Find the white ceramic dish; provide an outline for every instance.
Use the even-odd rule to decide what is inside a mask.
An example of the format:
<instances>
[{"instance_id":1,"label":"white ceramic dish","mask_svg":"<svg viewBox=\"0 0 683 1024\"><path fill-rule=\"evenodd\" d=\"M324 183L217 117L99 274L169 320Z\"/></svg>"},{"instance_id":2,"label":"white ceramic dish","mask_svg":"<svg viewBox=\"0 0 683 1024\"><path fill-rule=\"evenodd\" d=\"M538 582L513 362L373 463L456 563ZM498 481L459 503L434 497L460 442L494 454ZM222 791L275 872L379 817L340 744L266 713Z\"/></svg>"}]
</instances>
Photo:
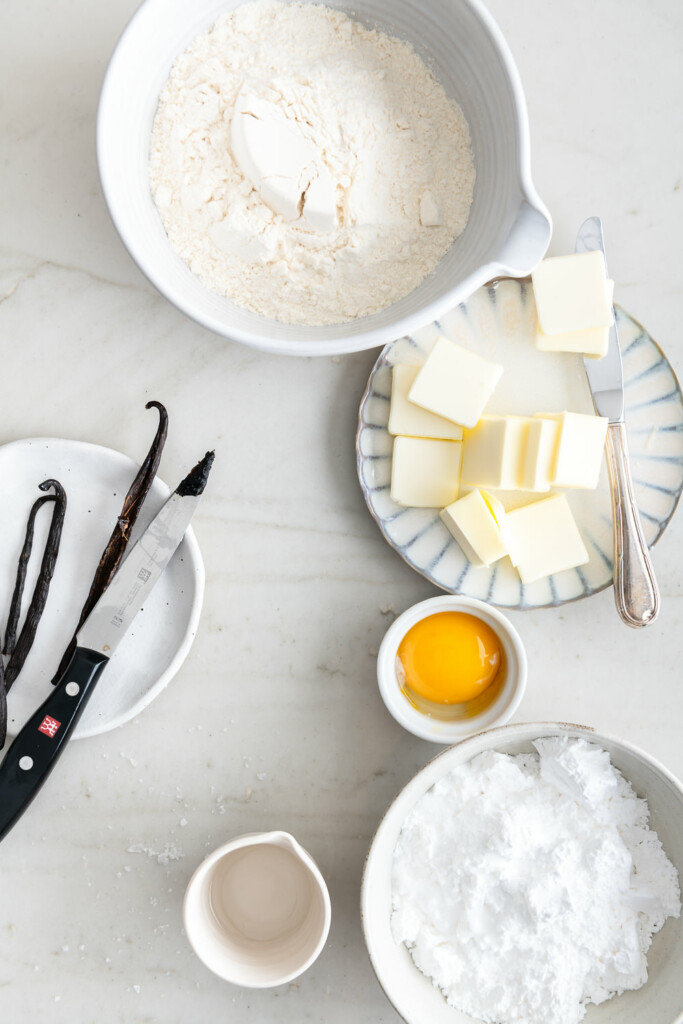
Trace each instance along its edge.
<instances>
[{"instance_id":1,"label":"white ceramic dish","mask_svg":"<svg viewBox=\"0 0 683 1024\"><path fill-rule=\"evenodd\" d=\"M203 861L190 879L183 904L183 920L188 939L198 957L218 976L234 984L252 988L269 988L288 983L305 971L320 955L328 936L331 919L331 905L327 886L315 862L290 833L276 831L243 835L218 848Z\"/></svg>"},{"instance_id":2,"label":"white ceramic dish","mask_svg":"<svg viewBox=\"0 0 683 1024\"><path fill-rule=\"evenodd\" d=\"M556 735L587 738L609 752L613 763L632 784L637 794L647 799L651 810L651 827L657 831L667 854L683 879L683 786L664 766L631 744L585 727L559 723L512 724L479 734L438 755L409 782L389 808L379 826L367 856L362 884L361 907L364 936L374 971L389 1000L407 1024L473 1024L473 1019L449 1006L437 988L415 966L405 946L395 944L391 932L391 868L394 849L405 818L419 798L448 771L485 750L493 749L508 754L531 752L534 738ZM683 917L669 920L655 937L648 955L649 981L643 988L588 1008L584 1024L681 1024L683 1020L683 974L680 969L680 955L683 944Z\"/></svg>"},{"instance_id":3,"label":"white ceramic dish","mask_svg":"<svg viewBox=\"0 0 683 1024\"><path fill-rule=\"evenodd\" d=\"M534 342L535 306L531 282L503 279L481 289L437 323L384 347L373 369L361 403L356 443L358 475L366 502L388 543L415 569L441 589L508 608L527 609L560 605L598 592L612 583L613 535L609 486L604 463L598 490L566 492L591 558L587 564L523 586L507 557L490 567L473 567L441 521L437 509L405 509L391 501L390 484L393 439L387 432L392 365L423 362L438 332L504 365L504 372L486 411L525 414L566 409L590 414L594 411L580 355L537 352ZM677 378L661 350L641 325L617 307L624 375L626 424L636 496L647 543L654 545L672 517L683 487L683 400ZM543 496L517 492L506 496L518 504Z\"/></svg>"},{"instance_id":4,"label":"white ceramic dish","mask_svg":"<svg viewBox=\"0 0 683 1024\"><path fill-rule=\"evenodd\" d=\"M380 693L387 709L399 724L418 737L444 745L455 743L478 732L509 721L521 702L526 687L527 667L526 654L518 632L504 615L484 602L462 597L439 596L419 603L408 609L393 622L382 641L378 655L377 670ZM466 612L480 618L493 629L502 642L505 658L505 680L504 685L491 704L474 717L443 720L423 714L407 699L398 682L395 666L398 647L408 630L417 622L430 615L450 611Z\"/></svg>"},{"instance_id":5,"label":"white ceramic dish","mask_svg":"<svg viewBox=\"0 0 683 1024\"><path fill-rule=\"evenodd\" d=\"M282 324L259 316L206 289L171 248L151 196L148 178L148 158L151 127L159 96L174 59L221 14L239 5L239 0L146 0L135 14L118 43L104 81L98 114L97 149L102 188L114 223L131 256L159 291L188 316L220 335L268 351L297 355L319 355L350 352L377 346L436 319L486 281L500 274L526 275L542 257L550 239L551 221L533 186L530 175L528 117L521 83L511 53L499 29L480 0L330 0L330 6L341 8L364 23L410 41L434 67L446 90L460 102L470 127L477 177L474 200L467 228L435 270L418 288L383 312L345 324L322 327L301 327Z\"/></svg>"},{"instance_id":6,"label":"white ceramic dish","mask_svg":"<svg viewBox=\"0 0 683 1024\"><path fill-rule=\"evenodd\" d=\"M0 546L0 579L3 583L0 616L3 633L29 509L40 492L37 484L50 477L60 480L67 493L67 508L60 551L45 611L27 662L8 696L9 734L14 736L51 690L50 682L75 627L97 565L138 466L128 457L111 449L81 442L49 438L15 441L0 447L0 521L3 525ZM204 587L204 568L196 539L191 527L165 572L113 656L74 732L74 738L93 736L119 726L137 715L160 693L177 672L188 653L198 626ZM157 478L152 486L131 539L135 541L170 494L168 487ZM30 598L50 516L43 508L36 524L36 539L24 596L24 612Z\"/></svg>"}]
</instances>

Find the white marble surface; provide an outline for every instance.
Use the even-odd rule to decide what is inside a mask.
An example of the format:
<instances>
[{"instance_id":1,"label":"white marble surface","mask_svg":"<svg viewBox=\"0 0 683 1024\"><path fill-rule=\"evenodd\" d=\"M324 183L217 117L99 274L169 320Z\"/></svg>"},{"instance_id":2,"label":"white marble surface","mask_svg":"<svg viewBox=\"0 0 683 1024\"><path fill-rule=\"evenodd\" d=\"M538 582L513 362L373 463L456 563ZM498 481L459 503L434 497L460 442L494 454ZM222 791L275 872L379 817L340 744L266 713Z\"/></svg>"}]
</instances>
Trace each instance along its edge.
<instances>
[{"instance_id":1,"label":"white marble surface","mask_svg":"<svg viewBox=\"0 0 683 1024\"><path fill-rule=\"evenodd\" d=\"M172 425L161 473L171 483L207 445L217 448L216 471L196 525L208 568L205 610L199 636L185 667L159 700L134 723L104 737L74 743L32 809L0 846L0 1002L4 1021L79 1022L295 1021L396 1023L366 960L359 922L358 895L363 858L378 817L399 788L437 749L402 732L380 703L374 675L376 649L393 614L434 592L386 547L363 504L355 476L353 444L356 408L375 353L322 361L275 359L223 342L190 323L157 295L131 262L108 221L93 159L97 93L109 55L135 0L5 0L0 9L1 172L0 442L31 435L58 435L108 444L140 459L149 433L143 402L158 397L170 407ZM683 365L680 267L682 140L677 100L682 88L683 7L675 0L575 0L491 0L518 60L529 99L536 184L556 220L552 252L568 251L578 223L597 211L604 219L618 300L648 327L680 370ZM659 622L643 633L629 631L616 618L610 591L558 611L514 615L529 653L530 683L517 720L566 719L593 725L638 743L683 775L681 658L683 615L680 515L654 551L664 602ZM290 829L313 853L330 883L334 917L328 946L313 970L290 987L254 994L219 982L194 958L180 927L180 900L189 875L206 852L236 833L273 827Z\"/></svg>"}]
</instances>

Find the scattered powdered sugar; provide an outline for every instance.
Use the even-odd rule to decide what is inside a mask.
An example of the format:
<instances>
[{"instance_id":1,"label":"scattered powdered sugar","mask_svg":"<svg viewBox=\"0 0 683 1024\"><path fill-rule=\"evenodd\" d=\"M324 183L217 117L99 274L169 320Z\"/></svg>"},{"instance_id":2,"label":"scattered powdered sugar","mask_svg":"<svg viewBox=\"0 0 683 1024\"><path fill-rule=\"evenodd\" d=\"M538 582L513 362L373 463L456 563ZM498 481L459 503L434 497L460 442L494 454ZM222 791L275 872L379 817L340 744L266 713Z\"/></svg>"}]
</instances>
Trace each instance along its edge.
<instances>
[{"instance_id":1,"label":"scattered powdered sugar","mask_svg":"<svg viewBox=\"0 0 683 1024\"><path fill-rule=\"evenodd\" d=\"M255 1L225 14L176 59L161 95L154 123L150 151L151 189L172 246L207 287L258 313L286 322L316 324L343 322L378 311L412 291L431 272L466 225L474 188L474 168L467 125L460 110L410 44L354 22L341 12L320 5ZM313 180L333 181L337 226L321 232L274 211L239 168L232 151L231 126L237 105L247 94L260 110L264 103L317 154Z\"/></svg>"},{"instance_id":2,"label":"scattered powdered sugar","mask_svg":"<svg viewBox=\"0 0 683 1024\"><path fill-rule=\"evenodd\" d=\"M149 859L154 860L161 865L166 865L173 861L180 860L184 855L181 849L173 843L167 843L162 850L156 850L141 843L135 843L128 847L128 853L141 854L146 855Z\"/></svg>"},{"instance_id":3,"label":"scattered powdered sugar","mask_svg":"<svg viewBox=\"0 0 683 1024\"><path fill-rule=\"evenodd\" d=\"M511 756L487 751L447 774L419 800L405 822L394 853L392 930L396 941L406 943L417 966L439 986L450 1004L488 1024L578 1024L588 1003L600 1003L626 990L640 988L647 980L646 954L653 936L670 916L679 917L681 907L678 877L655 832L648 829L649 808L611 763L608 753L587 741L561 737L536 740L537 754Z\"/></svg>"}]
</instances>

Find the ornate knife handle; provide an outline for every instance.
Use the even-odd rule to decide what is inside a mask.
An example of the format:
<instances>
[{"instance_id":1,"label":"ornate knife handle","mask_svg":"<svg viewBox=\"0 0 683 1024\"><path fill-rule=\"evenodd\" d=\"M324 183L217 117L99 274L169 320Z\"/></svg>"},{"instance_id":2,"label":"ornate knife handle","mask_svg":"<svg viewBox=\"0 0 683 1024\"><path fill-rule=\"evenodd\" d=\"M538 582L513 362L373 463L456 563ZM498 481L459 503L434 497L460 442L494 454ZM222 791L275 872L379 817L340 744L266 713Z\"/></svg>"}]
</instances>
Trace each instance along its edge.
<instances>
[{"instance_id":1,"label":"ornate knife handle","mask_svg":"<svg viewBox=\"0 0 683 1024\"><path fill-rule=\"evenodd\" d=\"M626 431L623 423L609 423L606 442L606 455L611 485L614 534L614 586L615 600L618 612L624 622L634 628L642 628L653 622L659 613L660 603L659 592L648 550L643 534L634 494L629 464Z\"/></svg>"}]
</instances>

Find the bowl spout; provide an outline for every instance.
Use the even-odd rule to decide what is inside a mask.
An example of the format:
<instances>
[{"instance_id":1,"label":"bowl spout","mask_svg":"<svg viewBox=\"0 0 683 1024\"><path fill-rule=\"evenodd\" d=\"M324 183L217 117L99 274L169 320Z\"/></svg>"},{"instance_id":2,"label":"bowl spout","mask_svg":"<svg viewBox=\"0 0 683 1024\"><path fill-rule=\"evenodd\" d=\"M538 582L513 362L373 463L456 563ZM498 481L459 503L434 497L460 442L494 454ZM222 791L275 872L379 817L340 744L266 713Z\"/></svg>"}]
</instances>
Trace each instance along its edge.
<instances>
[{"instance_id":1,"label":"bowl spout","mask_svg":"<svg viewBox=\"0 0 683 1024\"><path fill-rule=\"evenodd\" d=\"M284 831L279 830L268 833L261 834L258 838L258 842L279 847L288 851L292 854L301 859L305 859L303 848L291 834Z\"/></svg>"},{"instance_id":2,"label":"bowl spout","mask_svg":"<svg viewBox=\"0 0 683 1024\"><path fill-rule=\"evenodd\" d=\"M499 272L500 276L507 275L515 277L523 277L529 274L544 256L549 244L552 232L552 222L549 212L537 196L529 196L522 199L504 244L498 255Z\"/></svg>"}]
</instances>

